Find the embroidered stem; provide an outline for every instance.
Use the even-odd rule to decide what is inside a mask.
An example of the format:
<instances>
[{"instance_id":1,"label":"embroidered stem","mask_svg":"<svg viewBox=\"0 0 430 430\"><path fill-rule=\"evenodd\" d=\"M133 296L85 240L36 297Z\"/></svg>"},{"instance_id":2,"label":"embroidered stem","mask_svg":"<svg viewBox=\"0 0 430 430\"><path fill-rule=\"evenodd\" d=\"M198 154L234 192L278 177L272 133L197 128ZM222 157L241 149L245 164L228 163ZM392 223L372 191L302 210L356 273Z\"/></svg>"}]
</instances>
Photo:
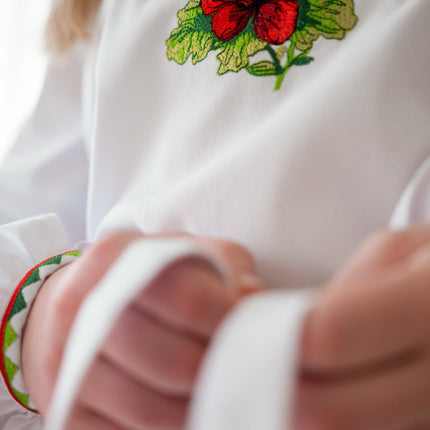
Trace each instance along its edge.
<instances>
[{"instance_id":1,"label":"embroidered stem","mask_svg":"<svg viewBox=\"0 0 430 430\"><path fill-rule=\"evenodd\" d=\"M288 49L287 56L287 61L285 66L283 69L282 73L278 75L277 79L275 84L274 91L276 91L280 89L283 82L285 76L290 67L291 67L294 56L295 48L295 43L291 42Z\"/></svg>"},{"instance_id":2,"label":"embroidered stem","mask_svg":"<svg viewBox=\"0 0 430 430\"><path fill-rule=\"evenodd\" d=\"M274 63L275 67L276 74L279 75L283 73L283 69L278 58L274 49L269 45L268 44L265 48L265 49L270 55Z\"/></svg>"},{"instance_id":3,"label":"embroidered stem","mask_svg":"<svg viewBox=\"0 0 430 430\"><path fill-rule=\"evenodd\" d=\"M280 89L284 79L287 72L292 66L296 64L304 57L306 57L309 52L310 52L311 48L307 49L307 50L302 52L298 55L294 57L295 51L295 43L291 42L288 50L287 57L287 62L283 69L283 70L281 74L277 76L277 79L275 84L274 91L276 91Z\"/></svg>"}]
</instances>

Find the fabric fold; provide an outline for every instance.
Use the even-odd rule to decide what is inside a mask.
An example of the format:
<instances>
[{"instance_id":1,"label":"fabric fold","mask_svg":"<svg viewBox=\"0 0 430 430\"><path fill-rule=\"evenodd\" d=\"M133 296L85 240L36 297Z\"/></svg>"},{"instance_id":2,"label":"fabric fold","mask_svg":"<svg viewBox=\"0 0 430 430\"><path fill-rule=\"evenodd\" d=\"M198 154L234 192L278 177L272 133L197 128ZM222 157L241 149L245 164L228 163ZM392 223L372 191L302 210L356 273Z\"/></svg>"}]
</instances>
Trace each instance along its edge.
<instances>
[{"instance_id":1,"label":"fabric fold","mask_svg":"<svg viewBox=\"0 0 430 430\"><path fill-rule=\"evenodd\" d=\"M211 346L200 377L188 425L187 430L288 430L292 428L291 423L299 344L302 322L314 296L314 291L309 289L300 291L259 294L246 300L233 311L220 328Z\"/></svg>"},{"instance_id":2,"label":"fabric fold","mask_svg":"<svg viewBox=\"0 0 430 430\"><path fill-rule=\"evenodd\" d=\"M226 280L227 284L231 284L232 278L228 268L217 255L199 246L190 240L180 239L166 239L160 240L146 238L135 242L127 248L99 284L88 296L81 307L71 331L64 355L50 409L45 425L45 430L59 430L63 429L74 403L74 399L83 380L98 351L121 313L137 294L150 284L160 273L170 265L182 259L191 257L202 259L213 267Z\"/></svg>"}]
</instances>

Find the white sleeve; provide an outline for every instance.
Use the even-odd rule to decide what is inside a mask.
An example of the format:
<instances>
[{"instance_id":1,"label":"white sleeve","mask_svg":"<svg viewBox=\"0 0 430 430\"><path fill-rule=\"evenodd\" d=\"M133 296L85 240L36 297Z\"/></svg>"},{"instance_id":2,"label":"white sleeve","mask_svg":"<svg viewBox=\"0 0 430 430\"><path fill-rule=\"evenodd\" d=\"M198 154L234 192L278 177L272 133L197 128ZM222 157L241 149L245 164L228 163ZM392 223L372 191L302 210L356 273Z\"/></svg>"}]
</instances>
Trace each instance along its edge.
<instances>
[{"instance_id":1,"label":"white sleeve","mask_svg":"<svg viewBox=\"0 0 430 430\"><path fill-rule=\"evenodd\" d=\"M50 213L58 214L73 243L83 239L85 232L85 212L88 176L88 161L83 142L82 105L82 87L83 63L85 59L85 51L81 45L59 60L51 60L47 67L44 83L35 109L24 125L14 144L0 166L0 224L43 214Z\"/></svg>"},{"instance_id":2,"label":"white sleeve","mask_svg":"<svg viewBox=\"0 0 430 430\"><path fill-rule=\"evenodd\" d=\"M259 430L263 429L282 430L291 429L292 410L297 372L301 330L304 318L314 298L314 290L308 289L297 291L269 293L256 295L242 302L223 323L211 345L199 379L188 423L187 430Z\"/></svg>"},{"instance_id":3,"label":"white sleeve","mask_svg":"<svg viewBox=\"0 0 430 430\"><path fill-rule=\"evenodd\" d=\"M6 307L10 300L15 289L27 272L41 262L53 256L61 254L70 250L67 236L57 216L53 215L44 215L0 226L0 310L2 317L5 313ZM0 375L0 429L5 430L37 430L42 428L42 422L40 416L28 411L12 398L3 379Z\"/></svg>"},{"instance_id":4,"label":"white sleeve","mask_svg":"<svg viewBox=\"0 0 430 430\"><path fill-rule=\"evenodd\" d=\"M43 86L35 109L24 125L14 144L0 167L0 317L3 321L7 306L18 284L29 270L46 259L71 250L69 245L85 238L86 191L88 178L88 161L83 142L83 129L81 113L83 64L85 52L80 46L60 60L52 60L47 67ZM42 427L41 418L19 405L10 394L4 380L0 375L0 428L4 430L36 430Z\"/></svg>"}]
</instances>

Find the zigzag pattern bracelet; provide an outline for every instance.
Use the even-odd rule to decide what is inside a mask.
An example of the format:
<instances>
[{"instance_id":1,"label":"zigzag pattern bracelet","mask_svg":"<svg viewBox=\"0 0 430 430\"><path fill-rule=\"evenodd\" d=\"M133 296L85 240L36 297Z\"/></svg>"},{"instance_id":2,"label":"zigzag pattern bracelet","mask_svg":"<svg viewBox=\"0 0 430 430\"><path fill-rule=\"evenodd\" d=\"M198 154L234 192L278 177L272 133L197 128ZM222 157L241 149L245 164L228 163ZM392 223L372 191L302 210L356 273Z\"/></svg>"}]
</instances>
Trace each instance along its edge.
<instances>
[{"instance_id":1,"label":"zigzag pattern bracelet","mask_svg":"<svg viewBox=\"0 0 430 430\"><path fill-rule=\"evenodd\" d=\"M33 412L38 413L30 398L25 385L21 368L21 349L23 328L27 319L29 312L39 290L46 278L60 268L76 260L82 252L78 251L72 251L48 259L40 263L28 272L16 289L8 305L5 313L3 317L0 329L0 344L2 347L2 352L0 355L0 369L7 387L13 398L26 409Z\"/></svg>"}]
</instances>

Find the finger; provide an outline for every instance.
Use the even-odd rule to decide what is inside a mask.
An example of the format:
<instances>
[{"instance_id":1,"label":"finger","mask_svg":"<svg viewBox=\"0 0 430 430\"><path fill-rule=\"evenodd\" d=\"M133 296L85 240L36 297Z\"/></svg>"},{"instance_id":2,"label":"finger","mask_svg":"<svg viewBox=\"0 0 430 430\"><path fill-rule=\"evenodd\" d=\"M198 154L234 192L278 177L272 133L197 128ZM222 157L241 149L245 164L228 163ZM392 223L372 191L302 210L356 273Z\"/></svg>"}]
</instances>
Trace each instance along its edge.
<instances>
[{"instance_id":1,"label":"finger","mask_svg":"<svg viewBox=\"0 0 430 430\"><path fill-rule=\"evenodd\" d=\"M192 392L200 365L205 352L206 344L181 335L161 325L136 307L131 306L121 315L114 328L102 348L102 354L118 367L145 385L153 388L157 391L176 396L189 396Z\"/></svg>"},{"instance_id":2,"label":"finger","mask_svg":"<svg viewBox=\"0 0 430 430\"><path fill-rule=\"evenodd\" d=\"M146 237L159 238L171 238L180 237L189 238L196 237L191 233L183 231L166 231L164 232L155 233L148 235L144 236Z\"/></svg>"},{"instance_id":3,"label":"finger","mask_svg":"<svg viewBox=\"0 0 430 430\"><path fill-rule=\"evenodd\" d=\"M251 253L243 246L235 242L222 239L207 237L200 237L196 239L200 244L209 248L223 260L229 269L233 277L234 290L238 299L266 290L267 287L263 280L258 276L256 262Z\"/></svg>"},{"instance_id":4,"label":"finger","mask_svg":"<svg viewBox=\"0 0 430 430\"><path fill-rule=\"evenodd\" d=\"M257 273L256 263L251 253L243 246L238 243L226 240L209 237L201 237L196 240L201 244L207 247L217 254L223 259L234 275L238 280L242 275Z\"/></svg>"},{"instance_id":5,"label":"finger","mask_svg":"<svg viewBox=\"0 0 430 430\"><path fill-rule=\"evenodd\" d=\"M391 371L379 372L367 377L355 379L348 382L331 383L309 380L302 378L298 385L296 405L296 429L317 428L335 430L359 430L366 429L379 430L394 429L403 423L413 422L428 412L430 399L430 361L427 353L415 357Z\"/></svg>"},{"instance_id":6,"label":"finger","mask_svg":"<svg viewBox=\"0 0 430 430\"><path fill-rule=\"evenodd\" d=\"M151 390L120 370L103 358L98 358L92 366L90 371L80 390L78 397L79 403L121 426L135 430L160 429L178 430L182 428L185 421L188 404L188 399L168 397Z\"/></svg>"},{"instance_id":7,"label":"finger","mask_svg":"<svg viewBox=\"0 0 430 430\"><path fill-rule=\"evenodd\" d=\"M88 248L83 254L82 258L75 263L62 269L64 274L55 273L51 276L62 276L61 283L48 283L49 287L56 289L52 292L54 305L48 311L53 313L50 319L59 322L50 327L50 337L54 350L51 356L56 357L56 361L52 363L51 367L52 371L51 375L52 379L55 379L61 360L68 334L80 305L88 293L94 288L104 275L106 271L113 263L127 246L134 241L142 237L142 233L126 231L119 231L108 235L99 240L96 244ZM42 289L41 292L48 294L49 292ZM67 294L63 293L67 290Z\"/></svg>"},{"instance_id":8,"label":"finger","mask_svg":"<svg viewBox=\"0 0 430 430\"><path fill-rule=\"evenodd\" d=\"M346 277L350 278L360 276L364 273L371 273L376 271L380 271L386 268L403 262L421 247L430 243L430 226L426 225L424 226L416 226L403 230L376 233L363 243L355 253L351 259L336 277L340 282Z\"/></svg>"},{"instance_id":9,"label":"finger","mask_svg":"<svg viewBox=\"0 0 430 430\"><path fill-rule=\"evenodd\" d=\"M208 339L216 328L227 312L231 309L235 302L235 294L230 290L226 288L225 282L215 270L205 262L196 258L188 258L171 265L135 299L135 304L144 311L167 324L173 329L190 336L196 336L202 339Z\"/></svg>"},{"instance_id":10,"label":"finger","mask_svg":"<svg viewBox=\"0 0 430 430\"><path fill-rule=\"evenodd\" d=\"M103 238L83 252L82 257L75 263L69 266L65 267L66 271L61 283L61 288L56 288L54 299L56 303L55 310L61 314L62 318L58 318L64 323L56 328L59 340L63 340L67 338L68 331L73 320L75 313L85 297L101 279L108 269L130 243L142 237L141 233L126 231L119 231L108 235ZM68 294L64 295L63 290L67 290ZM64 318L65 315L69 316L69 320Z\"/></svg>"},{"instance_id":11,"label":"finger","mask_svg":"<svg viewBox=\"0 0 430 430\"><path fill-rule=\"evenodd\" d=\"M81 303L83 298L101 279L105 274L108 269L126 248L133 242L143 237L142 233L133 231L121 230L107 235L98 240L97 243L91 246L84 251L80 260L74 265L68 276L70 280L74 285L72 293L68 295L68 302L70 306Z\"/></svg>"},{"instance_id":12,"label":"finger","mask_svg":"<svg viewBox=\"0 0 430 430\"><path fill-rule=\"evenodd\" d=\"M419 416L414 417L409 420L408 421L403 423L399 423L393 430L429 430L430 428L430 412L427 411L427 412Z\"/></svg>"},{"instance_id":13,"label":"finger","mask_svg":"<svg viewBox=\"0 0 430 430\"><path fill-rule=\"evenodd\" d=\"M132 430L124 427L121 427L115 423L108 421L107 419L100 415L87 409L79 407L75 407L72 412L70 418L69 418L65 427L65 430L130 430Z\"/></svg>"},{"instance_id":14,"label":"finger","mask_svg":"<svg viewBox=\"0 0 430 430\"><path fill-rule=\"evenodd\" d=\"M267 288L265 284L258 275L258 271L256 262L250 251L243 246L235 242L219 239L207 237L198 238L198 242L207 247L217 254L227 265L232 273L237 291L239 295L245 295L264 290Z\"/></svg>"},{"instance_id":15,"label":"finger","mask_svg":"<svg viewBox=\"0 0 430 430\"><path fill-rule=\"evenodd\" d=\"M257 276L251 274L247 275L243 275L240 279L236 285L236 289L238 298L239 299L258 293L262 292L267 291L267 285Z\"/></svg>"},{"instance_id":16,"label":"finger","mask_svg":"<svg viewBox=\"0 0 430 430\"><path fill-rule=\"evenodd\" d=\"M302 343L302 359L303 367L314 371L332 369L346 369L365 365L391 357L404 351L426 343L430 335L428 320L430 305L430 247L422 249L411 257L405 266L393 268L380 275L374 276L363 285L359 279L349 283L347 288L323 291L320 299L305 321Z\"/></svg>"}]
</instances>

